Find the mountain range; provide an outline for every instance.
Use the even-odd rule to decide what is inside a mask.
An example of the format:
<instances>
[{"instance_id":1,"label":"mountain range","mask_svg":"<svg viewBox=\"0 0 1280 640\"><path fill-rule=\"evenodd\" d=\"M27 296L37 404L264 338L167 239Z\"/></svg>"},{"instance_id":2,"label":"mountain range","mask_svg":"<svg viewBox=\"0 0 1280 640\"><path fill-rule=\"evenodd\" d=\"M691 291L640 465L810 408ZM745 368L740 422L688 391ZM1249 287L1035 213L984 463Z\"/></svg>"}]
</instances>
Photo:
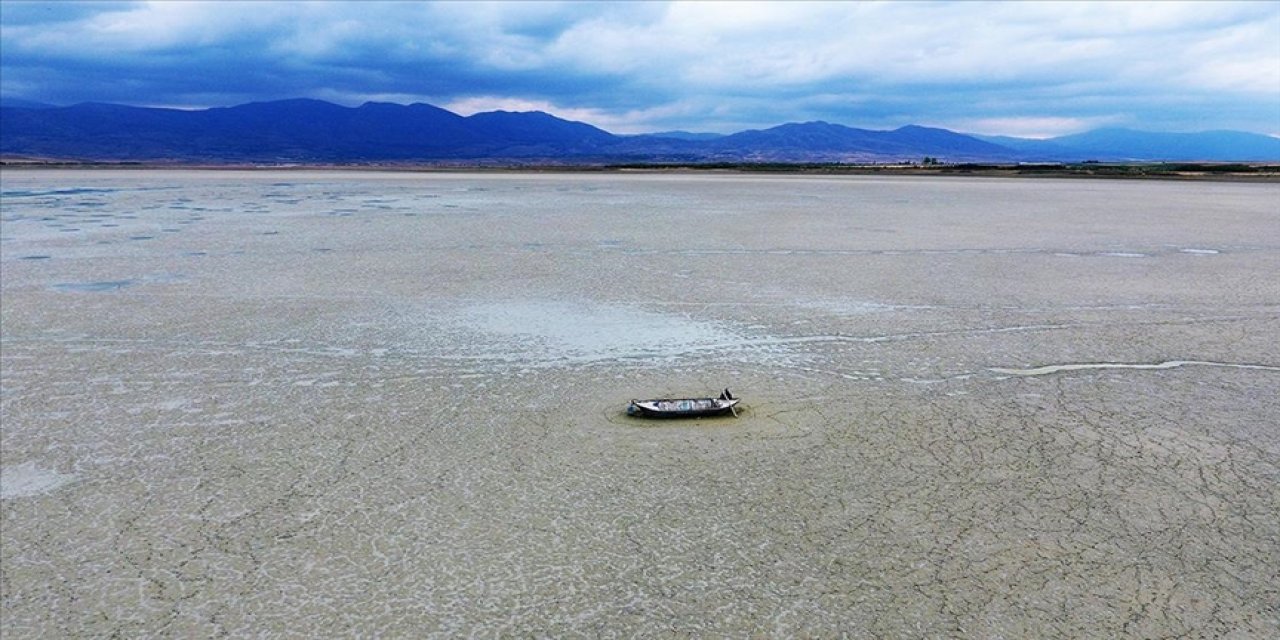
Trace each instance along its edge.
<instances>
[{"instance_id":1,"label":"mountain range","mask_svg":"<svg viewBox=\"0 0 1280 640\"><path fill-rule=\"evenodd\" d=\"M1238 162L1280 161L1280 138L1244 132L1160 133L1118 129L1102 129L1044 140L963 134L943 129L911 125L888 131L855 128L824 122L793 123L724 135L678 131L640 135L616 135L589 124L562 119L546 113L494 111L464 116L424 103L405 105L371 102L352 108L312 99L294 99L197 110L184 110L92 103L61 107L14 99L0 99L0 157L81 161L123 161L197 163L376 163L446 162L462 164L545 164L764 162L901 162L934 158L943 162L1203 161Z\"/></svg>"}]
</instances>

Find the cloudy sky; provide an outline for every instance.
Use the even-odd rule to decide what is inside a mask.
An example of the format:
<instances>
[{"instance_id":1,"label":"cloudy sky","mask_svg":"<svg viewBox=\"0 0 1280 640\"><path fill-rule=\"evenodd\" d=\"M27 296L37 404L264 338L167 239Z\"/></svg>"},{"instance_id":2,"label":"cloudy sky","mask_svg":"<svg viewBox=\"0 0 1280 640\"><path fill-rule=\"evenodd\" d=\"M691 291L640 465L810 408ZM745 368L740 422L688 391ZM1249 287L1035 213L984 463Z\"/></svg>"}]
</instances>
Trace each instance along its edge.
<instances>
[{"instance_id":1,"label":"cloudy sky","mask_svg":"<svg viewBox=\"0 0 1280 640\"><path fill-rule=\"evenodd\" d=\"M1044 137L1108 126L1174 131L1233 129L1280 135L1280 2L1203 3L965 2L499 2L381 3L367 2L26 2L0 2L0 94L62 105L90 101L192 108L296 97L318 98L352 106L368 101L427 102L464 114L490 110L541 110L622 133L677 129L725 132L814 119L877 130L918 123L969 132Z\"/></svg>"}]
</instances>

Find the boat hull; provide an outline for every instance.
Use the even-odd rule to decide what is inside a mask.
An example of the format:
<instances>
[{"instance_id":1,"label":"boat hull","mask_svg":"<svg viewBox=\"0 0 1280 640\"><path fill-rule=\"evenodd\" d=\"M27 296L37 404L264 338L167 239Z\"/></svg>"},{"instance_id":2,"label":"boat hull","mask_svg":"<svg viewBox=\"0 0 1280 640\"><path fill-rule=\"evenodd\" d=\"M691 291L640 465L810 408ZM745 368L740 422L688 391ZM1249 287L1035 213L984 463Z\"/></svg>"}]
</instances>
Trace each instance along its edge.
<instances>
[{"instance_id":1,"label":"boat hull","mask_svg":"<svg viewBox=\"0 0 1280 640\"><path fill-rule=\"evenodd\" d=\"M708 417L726 415L735 412L735 406L740 402L736 399L694 398L676 399L633 400L627 408L627 413L633 416L651 418L671 419Z\"/></svg>"}]
</instances>

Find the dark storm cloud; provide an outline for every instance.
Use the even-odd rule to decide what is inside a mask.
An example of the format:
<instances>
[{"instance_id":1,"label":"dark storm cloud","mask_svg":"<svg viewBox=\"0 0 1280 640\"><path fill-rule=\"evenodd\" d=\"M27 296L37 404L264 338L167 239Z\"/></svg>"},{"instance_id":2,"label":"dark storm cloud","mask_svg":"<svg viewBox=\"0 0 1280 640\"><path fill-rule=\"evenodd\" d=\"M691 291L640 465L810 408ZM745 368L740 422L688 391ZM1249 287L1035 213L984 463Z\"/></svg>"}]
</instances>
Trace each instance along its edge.
<instances>
[{"instance_id":1,"label":"dark storm cloud","mask_svg":"<svg viewBox=\"0 0 1280 640\"><path fill-rule=\"evenodd\" d=\"M1108 124L1174 129L1237 128L1276 133L1280 125L1280 5L1259 3L587 3L416 3L270 2L34 3L5 1L0 7L0 93L54 103L97 101L197 107L308 96L354 105L366 100L423 101L465 112L489 109L540 109L621 131L672 128L727 130L813 119L884 128L913 122L986 132L1044 135Z\"/></svg>"}]
</instances>

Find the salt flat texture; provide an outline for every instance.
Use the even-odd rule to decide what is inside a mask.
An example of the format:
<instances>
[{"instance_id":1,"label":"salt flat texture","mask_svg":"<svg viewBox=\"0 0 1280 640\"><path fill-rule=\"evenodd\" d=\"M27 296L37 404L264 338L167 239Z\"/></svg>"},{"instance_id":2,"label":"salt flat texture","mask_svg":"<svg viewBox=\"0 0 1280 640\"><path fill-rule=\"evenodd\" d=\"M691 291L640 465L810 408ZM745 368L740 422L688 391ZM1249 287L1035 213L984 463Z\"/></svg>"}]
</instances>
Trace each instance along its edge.
<instances>
[{"instance_id":1,"label":"salt flat texture","mask_svg":"<svg viewBox=\"0 0 1280 640\"><path fill-rule=\"evenodd\" d=\"M1277 185L1075 180L704 175L457 174L314 171L95 171L3 169L0 182L0 614L6 637L260 636L1203 637L1271 638L1280 632L1280 189ZM745 399L742 417L686 422L643 422L622 415L629 398L718 392L726 386Z\"/></svg>"}]
</instances>

